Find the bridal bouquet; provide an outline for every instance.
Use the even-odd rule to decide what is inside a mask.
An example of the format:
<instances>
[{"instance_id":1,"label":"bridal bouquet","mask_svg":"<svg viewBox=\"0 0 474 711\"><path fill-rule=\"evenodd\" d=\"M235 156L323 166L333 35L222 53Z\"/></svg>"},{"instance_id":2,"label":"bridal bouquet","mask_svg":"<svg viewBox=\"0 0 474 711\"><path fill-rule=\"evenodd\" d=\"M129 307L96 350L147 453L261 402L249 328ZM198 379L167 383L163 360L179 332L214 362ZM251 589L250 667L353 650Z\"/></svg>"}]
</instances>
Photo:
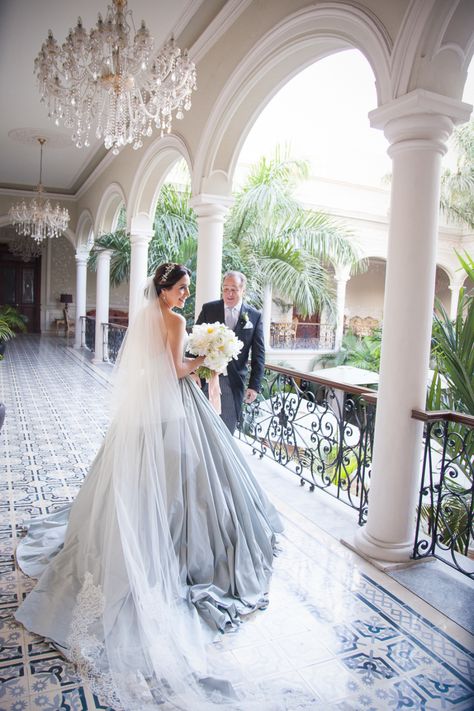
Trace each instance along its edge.
<instances>
[{"instance_id":1,"label":"bridal bouquet","mask_svg":"<svg viewBox=\"0 0 474 711\"><path fill-rule=\"evenodd\" d=\"M208 383L214 373L219 374L224 373L230 360L236 359L244 344L234 335L236 334L222 323L216 322L212 324L206 323L194 326L190 335L187 350L192 354L199 356L206 356L203 365L195 371L200 377L206 379Z\"/></svg>"}]
</instances>

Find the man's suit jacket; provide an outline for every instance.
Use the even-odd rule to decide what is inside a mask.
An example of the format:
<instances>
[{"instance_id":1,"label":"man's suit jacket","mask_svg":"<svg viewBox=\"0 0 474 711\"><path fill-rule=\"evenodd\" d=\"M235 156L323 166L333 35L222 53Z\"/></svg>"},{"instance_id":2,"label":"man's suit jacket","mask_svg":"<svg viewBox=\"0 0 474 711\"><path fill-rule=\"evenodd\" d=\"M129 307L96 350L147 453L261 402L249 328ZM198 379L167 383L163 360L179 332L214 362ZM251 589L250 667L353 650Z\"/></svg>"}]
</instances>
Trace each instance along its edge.
<instances>
[{"instance_id":1,"label":"man's suit jacket","mask_svg":"<svg viewBox=\"0 0 474 711\"><path fill-rule=\"evenodd\" d=\"M247 365L250 352L250 375L248 387L259 392L264 371L265 355L265 350L262 319L262 313L243 302L238 320L234 330L235 334L244 345L237 359L229 362L227 369L230 386L232 390L237 411L240 412L243 400L247 370ZM197 320L196 324L217 322L225 323L224 301L220 300L205 303ZM252 324L251 328L247 326L248 323Z\"/></svg>"}]
</instances>

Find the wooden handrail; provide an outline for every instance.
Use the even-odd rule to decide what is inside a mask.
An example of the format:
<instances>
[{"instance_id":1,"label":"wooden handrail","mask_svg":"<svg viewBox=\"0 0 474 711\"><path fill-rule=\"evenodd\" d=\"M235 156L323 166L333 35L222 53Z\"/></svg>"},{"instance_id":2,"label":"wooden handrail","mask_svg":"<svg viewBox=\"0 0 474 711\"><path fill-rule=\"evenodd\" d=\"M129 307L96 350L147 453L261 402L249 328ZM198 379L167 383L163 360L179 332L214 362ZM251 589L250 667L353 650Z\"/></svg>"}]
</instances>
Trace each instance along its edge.
<instances>
[{"instance_id":1,"label":"wooden handrail","mask_svg":"<svg viewBox=\"0 0 474 711\"><path fill-rule=\"evenodd\" d=\"M445 411L441 410L437 411L428 411L413 409L411 415L413 419L425 422L431 422L440 420L444 420L473 427L474 427L474 416L462 413L451 411Z\"/></svg>"},{"instance_id":2,"label":"wooden handrail","mask_svg":"<svg viewBox=\"0 0 474 711\"><path fill-rule=\"evenodd\" d=\"M376 395L376 391L372 390L372 389L349 385L317 376L302 372L284 368L270 364L265 364L265 367L268 369L290 377L328 386L348 393L372 396ZM370 401L367 397L367 401L370 402Z\"/></svg>"}]
</instances>

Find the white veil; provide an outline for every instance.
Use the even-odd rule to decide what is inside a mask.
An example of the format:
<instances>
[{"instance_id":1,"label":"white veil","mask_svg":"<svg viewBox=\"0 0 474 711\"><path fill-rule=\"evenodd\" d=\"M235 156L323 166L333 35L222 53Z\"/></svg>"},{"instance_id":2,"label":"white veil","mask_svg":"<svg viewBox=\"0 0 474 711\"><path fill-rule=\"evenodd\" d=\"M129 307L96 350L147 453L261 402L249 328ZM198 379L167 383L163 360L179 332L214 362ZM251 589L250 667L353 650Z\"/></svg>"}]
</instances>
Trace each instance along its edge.
<instances>
[{"instance_id":1,"label":"white veil","mask_svg":"<svg viewBox=\"0 0 474 711\"><path fill-rule=\"evenodd\" d=\"M187 599L185 581L180 581L177 554L170 530L170 518L183 516L179 487L185 479L182 469L192 473L197 456L187 430L179 384L166 342L166 331L153 282L149 281L142 306L127 333L116 366L111 424L102 447L95 461L96 482L88 531L83 533L84 583L74 611L69 640L69 655L87 678L93 689L118 708L140 711L163 708L209 711L214 703L236 708L229 686L210 677L206 657L204 628L194 607Z\"/></svg>"}]
</instances>

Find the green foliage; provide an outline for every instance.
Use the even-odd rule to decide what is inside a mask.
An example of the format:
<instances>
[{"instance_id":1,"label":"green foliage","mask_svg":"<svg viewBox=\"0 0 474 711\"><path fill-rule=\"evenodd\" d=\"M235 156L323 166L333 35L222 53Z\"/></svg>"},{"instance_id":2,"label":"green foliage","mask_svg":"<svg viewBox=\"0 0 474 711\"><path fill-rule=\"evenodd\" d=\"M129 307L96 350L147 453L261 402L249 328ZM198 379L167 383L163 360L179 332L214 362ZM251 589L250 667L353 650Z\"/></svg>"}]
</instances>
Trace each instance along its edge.
<instances>
[{"instance_id":1,"label":"green foliage","mask_svg":"<svg viewBox=\"0 0 474 711\"><path fill-rule=\"evenodd\" d=\"M325 306L331 314L333 307L334 296L327 267L331 263L361 264L358 251L351 240L351 235L339 223L323 213L306 209L292 196L297 183L308 177L309 167L307 162L290 158L288 152L282 152L278 146L272 158L262 157L254 164L243 188L236 194L234 203L225 225L225 245L232 245L235 256L239 254L240 270L247 274L249 299L257 305L261 304L264 287L270 284L285 301L295 304L298 312L305 316L318 312Z\"/></svg>"},{"instance_id":2,"label":"green foliage","mask_svg":"<svg viewBox=\"0 0 474 711\"><path fill-rule=\"evenodd\" d=\"M436 299L432 337L432 354L436 364L435 374L428 396L428 409L448 409L469 414L474 413L474 293L467 293L465 288L462 288L459 296L455 321L451 321L441 302ZM458 255L458 259L467 276L474 280L474 259L465 252L464 256ZM448 386L444 391L441 387L440 374L445 378Z\"/></svg>"},{"instance_id":3,"label":"green foliage","mask_svg":"<svg viewBox=\"0 0 474 711\"><path fill-rule=\"evenodd\" d=\"M440 204L443 211L450 219L474 229L474 120L455 129L453 133L453 140L456 144L458 156L455 170L446 169L442 174Z\"/></svg>"},{"instance_id":4,"label":"green foliage","mask_svg":"<svg viewBox=\"0 0 474 711\"><path fill-rule=\"evenodd\" d=\"M473 415L474 411L474 293L469 293L463 288L460 292L455 320L451 321L441 302L437 300L433 323L432 342L432 354L436 364L435 373L427 397L427 410L449 410ZM447 544L452 541L455 550L465 553L469 542L469 529L471 492L452 480L448 482L448 492L444 492L442 507L437 520L437 531L441 536L441 541ZM440 452L445 448L446 457L451 463L451 468L456 467L461 471L468 481L472 483L474 454L474 438L466 425L449 422L449 436L444 437L433 428L432 437ZM462 267L470 279L474 282L474 259L465 252L464 256L457 255ZM429 531L435 526L436 506L423 506L422 515L427 522ZM448 387L442 387L441 374Z\"/></svg>"},{"instance_id":5,"label":"green foliage","mask_svg":"<svg viewBox=\"0 0 474 711\"><path fill-rule=\"evenodd\" d=\"M4 305L0 307L0 344L10 340L16 336L15 329L22 332L26 331L26 324L27 318L23 315L14 307L10 305ZM4 358L0 355L0 360Z\"/></svg>"},{"instance_id":6,"label":"green foliage","mask_svg":"<svg viewBox=\"0 0 474 711\"><path fill-rule=\"evenodd\" d=\"M346 333L343 337L341 348L337 353L325 355L319 358L319 362L322 367L329 367L343 365L348 365L376 372L380 371L380 361L382 332L381 328L374 330L371 335L360 338L350 331Z\"/></svg>"}]
</instances>

